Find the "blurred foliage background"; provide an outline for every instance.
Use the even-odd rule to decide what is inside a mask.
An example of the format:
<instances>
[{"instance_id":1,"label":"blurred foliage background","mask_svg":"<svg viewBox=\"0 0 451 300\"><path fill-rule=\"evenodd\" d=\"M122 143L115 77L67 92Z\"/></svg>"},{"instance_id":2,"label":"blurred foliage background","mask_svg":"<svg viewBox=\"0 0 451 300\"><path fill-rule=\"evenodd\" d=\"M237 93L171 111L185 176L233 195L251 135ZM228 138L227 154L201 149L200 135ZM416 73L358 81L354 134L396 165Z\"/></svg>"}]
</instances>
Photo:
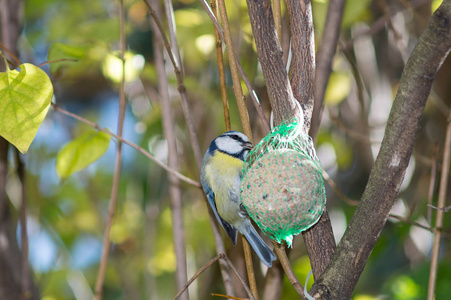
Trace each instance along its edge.
<instances>
[{"instance_id":1,"label":"blurred foliage background","mask_svg":"<svg viewBox=\"0 0 451 300\"><path fill-rule=\"evenodd\" d=\"M394 1L347 0L341 37L326 95L326 105L317 142L317 152L325 168L340 190L351 199L360 199L383 136L385 124L404 64L431 14L441 1ZM99 263L113 171L114 142L104 156L86 169L60 182L55 171L55 157L64 144L90 130L89 126L50 110L26 158L27 176L30 260L43 300L91 298ZM66 61L44 66L45 70L51 74L55 89L55 102L61 107L111 129L116 129L121 62L118 57L119 43L119 22L117 1L97 0L26 0L24 15L24 30L19 47L22 61L36 64L60 58L77 58L77 62ZM411 224L415 222L433 228L435 210L428 219L427 205L432 165L436 160L440 171L447 111L451 105L451 63L449 58L442 67L426 109L412 158L392 213L409 221L390 218L371 256L354 294L354 299L426 299L432 232ZM124 161L119 190L119 202L111 234L112 246L105 280L104 299L171 299L176 293L174 279L175 268L166 172L133 149L124 145ZM213 25L199 2L194 0L177 0L173 2L179 44L182 53L187 91L202 151L214 137L225 131L216 58ZM126 84L127 106L123 137L148 150L163 162L167 163L167 147L162 132L160 104L155 86L158 80L153 63L153 47L149 16L142 0L126 0L126 31L128 47L126 57ZM182 183L189 277L216 255L206 206L199 190ZM270 112L262 74L259 67L245 0L229 0L227 6L236 52L259 97L268 117ZM182 173L197 180L198 176L181 107L176 81L171 65L167 63L171 86L170 92ZM439 268L436 299L447 299L451 293L450 218L445 218L445 231ZM356 207L342 200L327 184L328 206L336 240L340 239ZM191 299L207 299L212 292L223 293L222 281L216 264L189 287ZM296 237L290 255L294 268L302 283L310 269L302 238ZM313 0L315 40L320 43L328 0ZM16 174L12 171L8 179L8 194L14 206L19 207L20 191ZM233 130L241 130L231 87L231 74L227 73ZM264 135L253 107L248 105L256 141ZM284 13L282 43L286 60L289 46L288 21ZM297 294L286 279L282 299L297 299ZM241 253L226 240L232 260L239 266ZM432 204L436 204L438 179L433 188Z\"/></svg>"}]
</instances>

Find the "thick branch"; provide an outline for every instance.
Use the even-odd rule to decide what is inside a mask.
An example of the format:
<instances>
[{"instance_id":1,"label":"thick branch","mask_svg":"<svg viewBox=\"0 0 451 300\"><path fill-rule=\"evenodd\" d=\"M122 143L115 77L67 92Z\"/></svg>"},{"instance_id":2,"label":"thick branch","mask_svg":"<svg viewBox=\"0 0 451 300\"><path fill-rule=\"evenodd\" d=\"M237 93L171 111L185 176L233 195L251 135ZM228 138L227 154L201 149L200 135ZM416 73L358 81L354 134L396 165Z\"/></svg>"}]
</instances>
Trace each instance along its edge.
<instances>
[{"instance_id":1,"label":"thick branch","mask_svg":"<svg viewBox=\"0 0 451 300\"><path fill-rule=\"evenodd\" d=\"M247 2L252 29L257 49L258 58L261 65L266 84L270 102L274 115L275 124L277 125L282 121L295 116L296 106L287 73L284 66L282 49L277 36L270 0L255 1L253 0L247 0Z\"/></svg>"},{"instance_id":2,"label":"thick branch","mask_svg":"<svg viewBox=\"0 0 451 300\"><path fill-rule=\"evenodd\" d=\"M250 18L257 49L258 56L265 79L268 92L275 118L275 124L295 116L295 105L293 97L299 100L304 110L305 133L309 130L313 106L314 74L315 68L314 41L311 5L309 0L296 1L288 0L293 52L291 85L283 63L282 50L277 37L270 5L270 1L257 1L247 0ZM335 243L328 215L326 211L320 221L305 233L304 237L311 262L314 275L317 279L329 262L335 248Z\"/></svg>"},{"instance_id":3,"label":"thick branch","mask_svg":"<svg viewBox=\"0 0 451 300\"><path fill-rule=\"evenodd\" d=\"M337 249L336 253L322 276L315 283L315 294L317 298L320 294L323 299L349 299L364 268L370 254L384 226L390 210L399 191L412 151L420 120L437 71L448 54L451 47L451 0L445 0L431 18L430 22L408 60L401 78L399 88L390 114L381 148L370 176L368 184L361 201Z\"/></svg>"},{"instance_id":4,"label":"thick branch","mask_svg":"<svg viewBox=\"0 0 451 300\"><path fill-rule=\"evenodd\" d=\"M304 115L305 133L310 127L310 123L313 109L314 99L315 58L315 50L313 24L311 5L311 0L288 0L287 3L290 21L292 59L291 62L291 78L290 82L292 87L294 97L300 102L304 110Z\"/></svg>"},{"instance_id":5,"label":"thick branch","mask_svg":"<svg viewBox=\"0 0 451 300\"><path fill-rule=\"evenodd\" d=\"M293 55L291 73L291 84L293 89L294 97L300 101L304 111L304 116L305 132L308 132L312 115L314 101L315 51L311 4L310 0L304 0L298 1L292 0L288 0L289 13L290 17L290 27L292 39L292 51ZM314 278L318 278L324 270L333 254L336 246L330 221L326 209L318 223L302 234L310 260L313 272Z\"/></svg>"}]
</instances>

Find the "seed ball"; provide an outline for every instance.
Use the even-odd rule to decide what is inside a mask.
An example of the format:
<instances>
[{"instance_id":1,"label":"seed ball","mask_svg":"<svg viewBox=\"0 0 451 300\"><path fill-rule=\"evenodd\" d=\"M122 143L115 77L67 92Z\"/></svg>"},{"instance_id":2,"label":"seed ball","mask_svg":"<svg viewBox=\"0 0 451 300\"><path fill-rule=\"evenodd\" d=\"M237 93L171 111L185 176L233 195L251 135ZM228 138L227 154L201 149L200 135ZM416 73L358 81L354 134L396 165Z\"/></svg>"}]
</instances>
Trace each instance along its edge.
<instances>
[{"instance_id":1,"label":"seed ball","mask_svg":"<svg viewBox=\"0 0 451 300\"><path fill-rule=\"evenodd\" d=\"M265 234L279 242L284 239L291 242L292 236L298 234L307 229L317 222L325 207L326 198L322 175L322 171L319 161L315 161L299 152L291 149L279 149L265 154L255 161L244 177L241 184L241 198L248 213Z\"/></svg>"}]
</instances>

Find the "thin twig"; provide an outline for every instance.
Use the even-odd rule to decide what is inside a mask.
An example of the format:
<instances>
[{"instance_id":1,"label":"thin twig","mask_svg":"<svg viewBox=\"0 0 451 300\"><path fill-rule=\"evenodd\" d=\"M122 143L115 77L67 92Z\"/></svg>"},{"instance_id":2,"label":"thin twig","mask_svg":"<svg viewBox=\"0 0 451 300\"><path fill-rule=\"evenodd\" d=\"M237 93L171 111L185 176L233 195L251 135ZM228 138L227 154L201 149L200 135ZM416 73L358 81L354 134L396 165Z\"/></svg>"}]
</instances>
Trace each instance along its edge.
<instances>
[{"instance_id":1,"label":"thin twig","mask_svg":"<svg viewBox=\"0 0 451 300\"><path fill-rule=\"evenodd\" d=\"M235 267L230 260L225 254L222 258L225 262L226 261L229 266L234 272L235 274L239 279L244 288L248 295L250 299L250 300L254 300L256 299L252 293L250 289L246 284L244 280Z\"/></svg>"},{"instance_id":2,"label":"thin twig","mask_svg":"<svg viewBox=\"0 0 451 300\"><path fill-rule=\"evenodd\" d=\"M164 135L168 145L168 163L170 168L178 171L180 165L177 150L176 137L173 119L168 86L169 86L166 72L163 48L161 40L161 34L158 30L156 23L152 22L154 57L157 74L159 79L157 84L160 97L160 103L162 110L162 121ZM169 185L170 207L172 222L172 231L176 264L176 270L175 274L177 290L181 289L187 280L187 269L185 240L186 242L185 232L183 224L183 216L182 193L180 189L179 180L174 176L168 173ZM157 18L162 18L162 13L161 8L158 0L153 0L152 2ZM170 17L172 6L165 1L166 11L166 15ZM179 296L184 300L189 300L189 293L183 293ZM171 40L175 39L175 32L171 33ZM173 44L170 51L177 51ZM179 65L173 67L180 70ZM171 23L170 18L167 22ZM168 24L171 29L171 24Z\"/></svg>"},{"instance_id":3,"label":"thin twig","mask_svg":"<svg viewBox=\"0 0 451 300\"><path fill-rule=\"evenodd\" d=\"M408 53L405 42L402 38L402 36L400 32L395 27L392 19L392 15L388 6L386 2L386 0L378 0L377 3L385 16L388 29L393 32L394 37L400 53L404 63L407 61L408 57Z\"/></svg>"},{"instance_id":4,"label":"thin twig","mask_svg":"<svg viewBox=\"0 0 451 300\"><path fill-rule=\"evenodd\" d=\"M233 90L237 104L241 121L242 128L244 133L250 138L251 142L253 142L252 131L250 126L249 115L248 113L244 95L241 86L241 82L239 72L237 67L236 56L234 50L232 38L228 21L227 9L224 0L220 0L218 4L219 13L223 27L224 33L224 40L225 44L226 44L230 70L233 83Z\"/></svg>"},{"instance_id":5,"label":"thin twig","mask_svg":"<svg viewBox=\"0 0 451 300\"><path fill-rule=\"evenodd\" d=\"M348 50L352 48L354 43L356 40L366 36L370 36L376 34L379 30L383 29L386 24L387 18L385 14L377 20L368 28L354 35L352 40L348 41L341 47ZM432 2L432 0L418 0L409 2L409 8L398 8L392 11L390 15L396 15L396 14L408 9L410 10L414 8L419 7L428 3Z\"/></svg>"},{"instance_id":6,"label":"thin twig","mask_svg":"<svg viewBox=\"0 0 451 300\"><path fill-rule=\"evenodd\" d=\"M216 52L218 65L218 69L220 82L221 93L223 105L225 125L226 131L231 131L231 125L229 108L229 104L227 94L227 89L225 75L224 67L223 54L222 41L216 27L214 27L214 31L216 40ZM211 8L216 18L217 18L217 0L213 0L211 3Z\"/></svg>"},{"instance_id":7,"label":"thin twig","mask_svg":"<svg viewBox=\"0 0 451 300\"><path fill-rule=\"evenodd\" d=\"M446 195L448 187L448 182L451 160L451 113L448 117L448 121L443 157L442 172L441 176L436 218L432 251L430 272L428 290L428 300L432 300L435 299L435 292L437 276L439 256L440 252L444 216L446 207Z\"/></svg>"},{"instance_id":8,"label":"thin twig","mask_svg":"<svg viewBox=\"0 0 451 300\"><path fill-rule=\"evenodd\" d=\"M242 66L237 57L235 57L236 62L240 75L244 82L249 92L249 96L252 98L252 103L258 114L265 130L268 132L270 131L270 126L268 120L264 114L261 106L255 91L252 86ZM212 21L219 34L221 39L225 41L224 32L216 18L210 7L205 0L199 0L205 9L208 15Z\"/></svg>"},{"instance_id":9,"label":"thin twig","mask_svg":"<svg viewBox=\"0 0 451 300\"><path fill-rule=\"evenodd\" d=\"M286 252L285 247L283 244L279 244L273 241L274 249L278 258L287 277L294 288L301 297L304 297L304 289L302 285L296 276L287 256Z\"/></svg>"},{"instance_id":10,"label":"thin twig","mask_svg":"<svg viewBox=\"0 0 451 300\"><path fill-rule=\"evenodd\" d=\"M340 129L351 138L358 141L369 144L381 144L382 141L376 140L370 140L370 138L366 135L352 128L347 127L343 122L337 115L333 113L331 109L329 107L329 116L332 122L336 125L338 129Z\"/></svg>"},{"instance_id":11,"label":"thin twig","mask_svg":"<svg viewBox=\"0 0 451 300\"><path fill-rule=\"evenodd\" d=\"M170 45L163 28L151 5L145 0L145 4L148 6L151 15L157 27L168 54L171 59L177 79L178 85L178 90L180 94L182 102L182 108L188 128L190 138L190 142L193 150L197 168L200 175L200 173L202 162L202 157L193 120L187 99L186 90L183 80L183 74L182 70L178 68L172 51L173 47ZM220 231L213 212L210 207L208 210L209 214L209 219L215 243L216 249L218 253L225 253L225 248ZM220 262L220 268L224 283L225 288L227 292L233 293L233 287L226 263ZM178 47L175 47L174 51L180 55ZM205 204L207 202L206 195L204 195Z\"/></svg>"},{"instance_id":12,"label":"thin twig","mask_svg":"<svg viewBox=\"0 0 451 300\"><path fill-rule=\"evenodd\" d=\"M19 66L14 63L14 62L9 59L6 58L1 52L0 50L0 56L4 59L5 63L5 64L9 64L10 65L15 69L17 69Z\"/></svg>"},{"instance_id":13,"label":"thin twig","mask_svg":"<svg viewBox=\"0 0 451 300\"><path fill-rule=\"evenodd\" d=\"M388 217L391 218L396 219L408 224L424 229L430 232L433 232L434 230L433 228L411 220L402 216L390 214L389 215Z\"/></svg>"},{"instance_id":14,"label":"thin twig","mask_svg":"<svg viewBox=\"0 0 451 300\"><path fill-rule=\"evenodd\" d=\"M184 286L176 295L174 298L174 300L176 300L180 298L180 297L197 278L212 265L217 261L222 258L226 254L222 253L220 254L219 254L208 262L194 274Z\"/></svg>"},{"instance_id":15,"label":"thin twig","mask_svg":"<svg viewBox=\"0 0 451 300\"><path fill-rule=\"evenodd\" d=\"M344 9L347 0L330 0L327 11L326 21L323 32L322 41L318 49L316 60L315 81L315 100L312 118L312 124L309 132L315 141L318 132L322 114L324 107L324 98L326 89L332 69L332 64L335 54L338 42Z\"/></svg>"},{"instance_id":16,"label":"thin twig","mask_svg":"<svg viewBox=\"0 0 451 300\"><path fill-rule=\"evenodd\" d=\"M353 200L349 198L337 187L335 183L330 177L327 172L323 169L323 176L324 178L332 188L339 197L343 199L346 203L350 205L355 206L359 204L359 201ZM407 218L401 216L390 214L389 217L392 218L396 219L415 226L422 228L431 232L433 232L433 228L423 225L417 222L411 220ZM444 208L444 209L446 213L447 209L451 209L451 205L450 207ZM436 207L431 205L427 205L433 207L431 208L439 209Z\"/></svg>"},{"instance_id":17,"label":"thin twig","mask_svg":"<svg viewBox=\"0 0 451 300\"><path fill-rule=\"evenodd\" d=\"M111 196L103 240L103 246L102 255L99 267L95 289L95 296L96 300L102 299L102 290L111 242L110 237L110 233L113 223L113 219L116 209L116 207L121 170L122 160L122 142L118 141L116 145L115 165L114 170L113 181L111 189ZM123 126L125 114L125 106L126 102L125 95L125 61L124 57L126 44L125 43L125 30L124 28L125 24L123 0L119 0L120 36L120 58L122 62L122 77L120 89L119 110L117 129L117 136L122 137L123 131Z\"/></svg>"},{"instance_id":18,"label":"thin twig","mask_svg":"<svg viewBox=\"0 0 451 300\"><path fill-rule=\"evenodd\" d=\"M450 108L447 104L434 90L431 90L430 99L429 99L438 109L443 115L443 116L448 117L448 116L451 112Z\"/></svg>"},{"instance_id":19,"label":"thin twig","mask_svg":"<svg viewBox=\"0 0 451 300\"><path fill-rule=\"evenodd\" d=\"M236 300L249 300L249 298L244 298L236 297L228 295L217 294L215 293L211 293L211 296L221 297L224 298Z\"/></svg>"},{"instance_id":20,"label":"thin twig","mask_svg":"<svg viewBox=\"0 0 451 300\"><path fill-rule=\"evenodd\" d=\"M255 277L255 272L252 257L252 248L247 240L244 236L245 235L241 235L245 262L248 278L250 288L253 294L257 300L259 299L257 285Z\"/></svg>"},{"instance_id":21,"label":"thin twig","mask_svg":"<svg viewBox=\"0 0 451 300\"><path fill-rule=\"evenodd\" d=\"M41 67L47 64L56 63L56 62L69 61L78 62L78 59L68 58L60 58L62 59L58 59L50 61L46 61L38 65L37 66L37 67Z\"/></svg>"},{"instance_id":22,"label":"thin twig","mask_svg":"<svg viewBox=\"0 0 451 300\"><path fill-rule=\"evenodd\" d=\"M233 270L240 281L248 295L250 300L255 300L249 288L232 263L224 253L221 253L211 260L195 273L185 285L177 294L174 299L175 300L179 299L179 298L189 286L190 285L205 271L212 265L217 261L220 259L224 260L230 267Z\"/></svg>"},{"instance_id":23,"label":"thin twig","mask_svg":"<svg viewBox=\"0 0 451 300\"><path fill-rule=\"evenodd\" d=\"M176 60L175 60L177 64L173 67L179 69L181 77L184 77L184 74L182 61L181 56L178 45L176 35L176 26L174 18L174 12L173 8L172 1L165 0L164 3L165 11L167 20L169 37L170 37L172 51L175 55Z\"/></svg>"},{"instance_id":24,"label":"thin twig","mask_svg":"<svg viewBox=\"0 0 451 300\"><path fill-rule=\"evenodd\" d=\"M451 210L451 206L443 207L437 207L433 205L428 204L428 207L430 207L436 210L443 210L445 212L449 212L447 211Z\"/></svg>"},{"instance_id":25,"label":"thin twig","mask_svg":"<svg viewBox=\"0 0 451 300\"><path fill-rule=\"evenodd\" d=\"M221 93L223 105L225 127L227 132L231 130L231 124L226 82L223 55L222 41L216 27L214 27L216 42L216 50L220 83ZM210 221L215 241L216 247L218 253L224 253L225 249L219 227L213 212L209 205L206 205L210 208L208 210L210 218ZM230 295L234 293L234 288L227 263L221 260L219 264L221 273L223 280L226 293ZM211 7L217 19L217 0L213 0L211 3Z\"/></svg>"},{"instance_id":26,"label":"thin twig","mask_svg":"<svg viewBox=\"0 0 451 300\"><path fill-rule=\"evenodd\" d=\"M434 190L437 172L437 159L438 149L439 151L438 145L436 145L432 159L431 175L430 180L428 194L428 201L427 218L428 224L432 225L432 210L431 210L433 194L434 194Z\"/></svg>"},{"instance_id":27,"label":"thin twig","mask_svg":"<svg viewBox=\"0 0 451 300\"><path fill-rule=\"evenodd\" d=\"M354 59L349 50L343 49L343 45L340 41L340 47L350 67L351 67L351 71L355 80L356 85L357 89L357 94L358 98L361 108L362 116L366 116L367 114L367 109L365 105L364 91L366 91L368 96L368 93L365 88L362 77Z\"/></svg>"},{"instance_id":28,"label":"thin twig","mask_svg":"<svg viewBox=\"0 0 451 300\"><path fill-rule=\"evenodd\" d=\"M186 122L196 162L199 170L201 169L202 157L200 149L197 142L197 135L191 113L189 107L188 101L186 93L186 88L184 84L183 75L181 69L177 67L177 62L170 43L166 35L163 27L154 9L148 2L148 0L144 0L144 2L148 8L151 15L157 27L173 66L174 70L177 80L178 86L177 88L180 94L181 98L182 108Z\"/></svg>"},{"instance_id":29,"label":"thin twig","mask_svg":"<svg viewBox=\"0 0 451 300\"><path fill-rule=\"evenodd\" d=\"M249 138L251 142L253 142L253 138L245 98L241 87L241 83L237 66L236 57L233 46L232 38L228 22L227 12L225 2L224 0L219 0L219 12L224 29L224 40L226 44L230 70L232 75L233 88L238 108L243 131ZM253 295L258 299L258 293L253 264L251 247L245 237L242 236L243 249L244 253L245 263L247 271L249 283Z\"/></svg>"},{"instance_id":30,"label":"thin twig","mask_svg":"<svg viewBox=\"0 0 451 300\"><path fill-rule=\"evenodd\" d=\"M54 109L64 114L80 121L91 126L96 129L110 135L118 141L123 143L135 149L150 159L168 172L178 177L178 178L186 183L199 188L201 187L200 183L189 178L170 168L166 165L157 159L151 154L147 151L141 147L117 135L93 122L86 119L80 116L70 112L60 107L56 104L52 102L51 104Z\"/></svg>"},{"instance_id":31,"label":"thin twig","mask_svg":"<svg viewBox=\"0 0 451 300\"><path fill-rule=\"evenodd\" d=\"M13 51L11 51L4 45L0 42L0 47L6 52L15 60L18 65L22 65L22 62L18 59L16 55L13 55L15 54L11 52Z\"/></svg>"},{"instance_id":32,"label":"thin twig","mask_svg":"<svg viewBox=\"0 0 451 300\"><path fill-rule=\"evenodd\" d=\"M353 200L346 196L338 187L335 182L331 179L329 175L325 169L323 169L322 172L324 178L329 185L340 198L341 198L349 205L355 206L359 204L359 201Z\"/></svg>"}]
</instances>

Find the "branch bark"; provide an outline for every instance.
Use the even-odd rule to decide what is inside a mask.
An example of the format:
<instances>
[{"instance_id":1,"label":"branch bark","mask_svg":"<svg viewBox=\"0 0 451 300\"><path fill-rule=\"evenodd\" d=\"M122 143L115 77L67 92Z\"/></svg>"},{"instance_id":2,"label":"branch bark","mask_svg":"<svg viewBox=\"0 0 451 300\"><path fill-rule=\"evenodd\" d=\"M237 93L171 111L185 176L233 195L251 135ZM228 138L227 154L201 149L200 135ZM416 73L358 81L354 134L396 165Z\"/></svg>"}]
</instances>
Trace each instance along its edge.
<instances>
[{"instance_id":1,"label":"branch bark","mask_svg":"<svg viewBox=\"0 0 451 300\"><path fill-rule=\"evenodd\" d=\"M312 13L310 0L288 0L287 3L290 21L290 28L292 41L291 46L292 57L291 64L291 77L290 81L292 88L294 97L299 101L304 111L304 131L307 133L310 127L311 118L314 104L314 89L315 67L315 49L313 25Z\"/></svg>"},{"instance_id":2,"label":"branch bark","mask_svg":"<svg viewBox=\"0 0 451 300\"><path fill-rule=\"evenodd\" d=\"M271 7L269 0L259 1L247 0L251 24L257 48L258 57L261 64L276 125L282 121L296 116L296 109L295 98L301 103L304 113L304 131L308 133L313 107L314 74L315 68L314 42L311 4L309 0L296 1L288 0L293 52L291 85L284 66L282 49L277 38ZM327 211L325 211L319 222L305 233L304 238L315 278L318 278L327 265L335 248L335 242Z\"/></svg>"},{"instance_id":3,"label":"branch bark","mask_svg":"<svg viewBox=\"0 0 451 300\"><path fill-rule=\"evenodd\" d=\"M451 0L445 0L433 15L427 27L413 51L406 65L401 78L398 91L390 113L382 145L361 201L330 263L322 275L315 283L313 289L316 299L349 299L384 226L390 210L399 191L412 151L420 120L435 77L438 70L451 49Z\"/></svg>"},{"instance_id":4,"label":"branch bark","mask_svg":"<svg viewBox=\"0 0 451 300\"><path fill-rule=\"evenodd\" d=\"M291 84L293 88L294 97L300 101L304 111L304 126L305 133L309 131L313 111L314 101L315 56L314 49L315 51L311 4L310 0L304 0L298 1L292 0L288 0L289 13L290 19L290 27L292 39L292 53ZM328 213L326 208L318 223L303 233L303 237L310 260L314 277L317 279L324 270L329 262L334 252L336 247L332 229Z\"/></svg>"},{"instance_id":5,"label":"branch bark","mask_svg":"<svg viewBox=\"0 0 451 300\"><path fill-rule=\"evenodd\" d=\"M283 63L283 53L277 35L270 0L257 1L251 0L247 0L249 15L257 49L258 58L261 65L266 84L270 102L274 115L275 126L285 120L295 116L297 110L289 79Z\"/></svg>"}]
</instances>

